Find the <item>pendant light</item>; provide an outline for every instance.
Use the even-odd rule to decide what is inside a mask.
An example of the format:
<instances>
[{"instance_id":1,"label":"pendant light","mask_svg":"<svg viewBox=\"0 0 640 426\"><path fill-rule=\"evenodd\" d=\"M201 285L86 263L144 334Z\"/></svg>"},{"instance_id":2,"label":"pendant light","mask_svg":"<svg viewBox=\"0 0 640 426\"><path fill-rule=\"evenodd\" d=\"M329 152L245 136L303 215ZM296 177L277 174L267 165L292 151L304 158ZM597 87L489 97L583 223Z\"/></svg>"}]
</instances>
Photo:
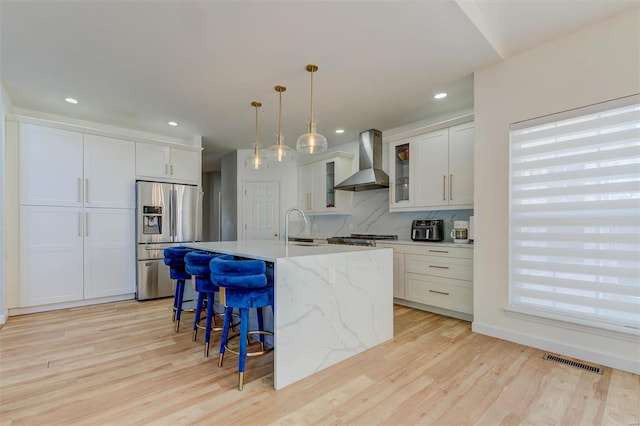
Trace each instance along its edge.
<instances>
[{"instance_id":1,"label":"pendant light","mask_svg":"<svg viewBox=\"0 0 640 426\"><path fill-rule=\"evenodd\" d=\"M311 117L309 123L309 132L300 136L297 141L296 147L297 151L310 154L315 154L324 152L327 148L327 140L323 135L316 133L316 122L313 121L313 73L317 71L319 66L310 64L306 66L306 70L311 74Z\"/></svg>"},{"instance_id":2,"label":"pendant light","mask_svg":"<svg viewBox=\"0 0 640 426\"><path fill-rule=\"evenodd\" d=\"M284 144L284 139L281 128L282 112L282 93L286 91L286 87L281 85L275 86L275 91L279 93L278 130L276 145L269 147L267 153L269 160L280 163L294 160L294 150L288 146Z\"/></svg>"},{"instance_id":3,"label":"pendant light","mask_svg":"<svg viewBox=\"0 0 640 426\"><path fill-rule=\"evenodd\" d=\"M245 160L245 167L250 168L254 170L258 170L263 168L268 167L267 161L265 156L260 155L259 147L258 126L258 108L262 106L261 102L255 101L251 102L251 104L255 109L255 133L254 154L248 156Z\"/></svg>"}]
</instances>

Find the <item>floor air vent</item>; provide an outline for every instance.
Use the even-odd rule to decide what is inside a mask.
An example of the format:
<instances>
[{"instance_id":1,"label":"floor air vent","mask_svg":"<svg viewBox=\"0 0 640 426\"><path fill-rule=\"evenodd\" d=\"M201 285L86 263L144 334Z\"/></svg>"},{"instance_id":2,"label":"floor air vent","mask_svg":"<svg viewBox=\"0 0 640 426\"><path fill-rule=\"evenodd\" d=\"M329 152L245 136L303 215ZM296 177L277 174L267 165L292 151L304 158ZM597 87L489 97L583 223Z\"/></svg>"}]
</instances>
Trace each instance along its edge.
<instances>
[{"instance_id":1,"label":"floor air vent","mask_svg":"<svg viewBox=\"0 0 640 426\"><path fill-rule=\"evenodd\" d=\"M604 370L602 368L589 365L583 363L570 360L548 354L546 354L542 357L545 359L576 367L592 372L602 375Z\"/></svg>"}]
</instances>

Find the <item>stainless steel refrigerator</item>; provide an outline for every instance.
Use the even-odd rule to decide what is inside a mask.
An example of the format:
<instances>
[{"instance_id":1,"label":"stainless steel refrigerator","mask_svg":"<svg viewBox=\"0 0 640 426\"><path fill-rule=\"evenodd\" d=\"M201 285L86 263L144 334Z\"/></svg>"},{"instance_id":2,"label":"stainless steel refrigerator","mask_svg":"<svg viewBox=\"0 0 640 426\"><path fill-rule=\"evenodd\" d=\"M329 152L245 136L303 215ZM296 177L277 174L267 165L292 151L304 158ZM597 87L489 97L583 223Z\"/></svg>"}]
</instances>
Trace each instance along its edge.
<instances>
[{"instance_id":1,"label":"stainless steel refrigerator","mask_svg":"<svg viewBox=\"0 0 640 426\"><path fill-rule=\"evenodd\" d=\"M136 188L137 276L136 299L141 300L154 299L173 295L173 283L170 277L169 268L163 263L163 252L166 247L177 246L185 242L200 241L202 214L202 198L197 186L145 181L136 181Z\"/></svg>"}]
</instances>

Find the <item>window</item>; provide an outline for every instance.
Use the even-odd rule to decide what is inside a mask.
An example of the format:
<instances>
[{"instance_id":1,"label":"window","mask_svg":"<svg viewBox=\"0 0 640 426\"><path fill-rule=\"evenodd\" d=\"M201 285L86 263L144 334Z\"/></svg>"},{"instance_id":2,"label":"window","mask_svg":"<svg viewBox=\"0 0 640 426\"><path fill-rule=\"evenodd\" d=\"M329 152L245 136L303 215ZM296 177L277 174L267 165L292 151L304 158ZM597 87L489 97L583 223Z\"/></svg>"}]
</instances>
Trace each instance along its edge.
<instances>
[{"instance_id":1,"label":"window","mask_svg":"<svg viewBox=\"0 0 640 426\"><path fill-rule=\"evenodd\" d=\"M528 314L633 334L640 334L640 94L511 125L510 133L510 309Z\"/></svg>"}]
</instances>

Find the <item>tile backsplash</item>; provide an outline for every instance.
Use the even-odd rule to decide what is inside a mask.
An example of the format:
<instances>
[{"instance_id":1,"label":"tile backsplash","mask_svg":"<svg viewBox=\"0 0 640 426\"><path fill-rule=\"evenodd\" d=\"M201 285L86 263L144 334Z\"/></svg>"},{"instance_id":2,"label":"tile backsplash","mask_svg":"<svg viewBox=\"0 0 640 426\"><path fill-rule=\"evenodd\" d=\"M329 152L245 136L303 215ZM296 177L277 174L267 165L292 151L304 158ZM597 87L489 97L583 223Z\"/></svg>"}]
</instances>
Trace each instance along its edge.
<instances>
[{"instance_id":1,"label":"tile backsplash","mask_svg":"<svg viewBox=\"0 0 640 426\"><path fill-rule=\"evenodd\" d=\"M344 236L352 233L379 234L397 234L400 240L410 240L411 221L415 219L444 219L445 241L452 241L449 235L452 228L454 220L468 220L473 213L473 209L389 213L388 189L373 190L356 192L353 195L353 207L351 215L326 215L311 216L308 225L301 234L318 238L324 238L334 236Z\"/></svg>"}]
</instances>

